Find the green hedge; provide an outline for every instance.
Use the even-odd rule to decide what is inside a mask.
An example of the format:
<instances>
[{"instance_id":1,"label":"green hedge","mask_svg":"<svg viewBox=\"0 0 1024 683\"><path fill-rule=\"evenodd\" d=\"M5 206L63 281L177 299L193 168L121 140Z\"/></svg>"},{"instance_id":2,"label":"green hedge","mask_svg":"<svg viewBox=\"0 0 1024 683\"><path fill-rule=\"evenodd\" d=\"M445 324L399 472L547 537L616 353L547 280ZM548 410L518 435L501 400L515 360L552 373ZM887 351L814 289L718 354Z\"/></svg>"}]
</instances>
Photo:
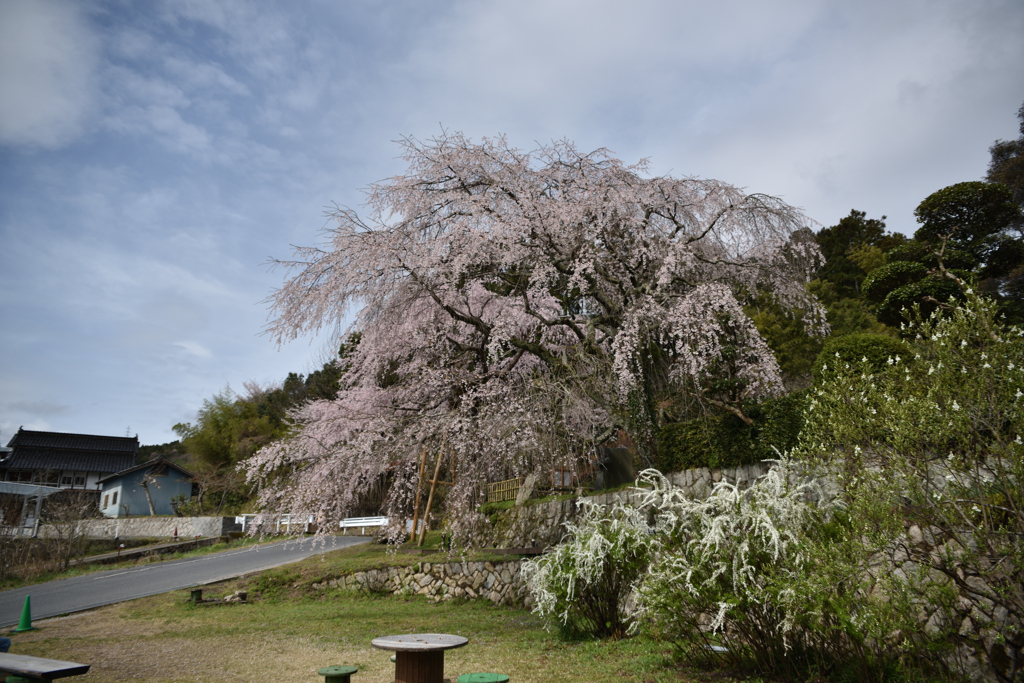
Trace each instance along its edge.
<instances>
[{"instance_id":1,"label":"green hedge","mask_svg":"<svg viewBox=\"0 0 1024 683\"><path fill-rule=\"evenodd\" d=\"M922 279L928 275L928 269L920 263L908 261L893 261L871 271L863 281L861 291L864 297L870 301L877 303L883 301L887 294L897 288Z\"/></svg>"},{"instance_id":2,"label":"green hedge","mask_svg":"<svg viewBox=\"0 0 1024 683\"><path fill-rule=\"evenodd\" d=\"M667 425L660 430L657 440L658 451L656 461L658 468L665 473L699 467L717 468L744 465L778 457L778 451L783 453L794 446L803 424L803 412L806 400L806 391L799 391L780 398L744 405L744 413L755 422L749 427L738 417L729 413Z\"/></svg>"},{"instance_id":3,"label":"green hedge","mask_svg":"<svg viewBox=\"0 0 1024 683\"><path fill-rule=\"evenodd\" d=\"M878 307L876 313L878 320L888 325L895 327L904 321L903 309L911 309L913 305L918 304L922 318L926 320L938 307L938 302L946 302L950 298L963 299L963 292L960 286L948 278L937 276L929 276L922 280L905 285L890 292ZM962 278L970 275L961 271L954 271L955 274Z\"/></svg>"},{"instance_id":4,"label":"green hedge","mask_svg":"<svg viewBox=\"0 0 1024 683\"><path fill-rule=\"evenodd\" d=\"M892 336L872 333L856 333L831 338L827 340L812 369L812 375L816 381L821 377L822 365L826 363L832 368L837 360L857 367L866 357L873 370L877 371L885 367L889 358L898 355L909 359L912 350L902 341Z\"/></svg>"},{"instance_id":5,"label":"green hedge","mask_svg":"<svg viewBox=\"0 0 1024 683\"><path fill-rule=\"evenodd\" d=\"M916 241L910 241L894 248L887 253L888 262L917 262L929 268L936 268L938 264L930 246L922 242ZM976 258L966 251L947 248L943 258L943 265L948 269L952 268L972 270L979 265Z\"/></svg>"}]
</instances>

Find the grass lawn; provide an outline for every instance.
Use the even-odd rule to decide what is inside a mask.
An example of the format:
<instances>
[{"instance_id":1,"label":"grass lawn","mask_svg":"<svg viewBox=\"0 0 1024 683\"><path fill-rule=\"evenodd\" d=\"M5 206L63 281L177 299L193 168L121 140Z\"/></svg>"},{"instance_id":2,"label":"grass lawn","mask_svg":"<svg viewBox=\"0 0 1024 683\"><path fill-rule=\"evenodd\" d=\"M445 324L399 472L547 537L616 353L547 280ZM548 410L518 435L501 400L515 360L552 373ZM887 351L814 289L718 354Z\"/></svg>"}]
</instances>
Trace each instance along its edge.
<instances>
[{"instance_id":1,"label":"grass lawn","mask_svg":"<svg viewBox=\"0 0 1024 683\"><path fill-rule=\"evenodd\" d=\"M496 607L485 601L431 604L422 598L377 597L336 590L316 591L309 584L330 575L395 562L413 563L427 559L416 555L386 555L379 546L358 546L206 589L206 596L224 595L240 588L250 590L251 603L196 607L188 603L189 591L179 591L58 618L37 621L40 630L12 635L12 652L93 664L86 681L264 681L269 680L322 681L315 671L333 663L359 666L354 683L392 682L395 669L388 652L371 648L370 639L383 635L422 632L452 633L468 637L470 644L446 654L446 676L452 680L464 673L486 671L509 674L514 683L561 681L642 681L646 683L688 680L673 667L667 648L644 638L572 643L544 630L541 621L529 611Z\"/></svg>"}]
</instances>

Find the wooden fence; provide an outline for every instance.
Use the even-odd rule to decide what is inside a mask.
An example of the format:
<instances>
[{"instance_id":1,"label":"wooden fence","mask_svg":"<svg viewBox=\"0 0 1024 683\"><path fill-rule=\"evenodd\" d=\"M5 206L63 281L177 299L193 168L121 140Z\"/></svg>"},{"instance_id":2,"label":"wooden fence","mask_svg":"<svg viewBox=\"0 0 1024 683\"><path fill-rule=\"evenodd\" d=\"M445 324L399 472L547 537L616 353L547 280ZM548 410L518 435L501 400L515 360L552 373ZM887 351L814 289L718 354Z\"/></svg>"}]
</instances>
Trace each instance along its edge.
<instances>
[{"instance_id":1,"label":"wooden fence","mask_svg":"<svg viewBox=\"0 0 1024 683\"><path fill-rule=\"evenodd\" d=\"M486 484L487 502L497 502L510 500L514 500L517 496L522 482L521 478Z\"/></svg>"}]
</instances>

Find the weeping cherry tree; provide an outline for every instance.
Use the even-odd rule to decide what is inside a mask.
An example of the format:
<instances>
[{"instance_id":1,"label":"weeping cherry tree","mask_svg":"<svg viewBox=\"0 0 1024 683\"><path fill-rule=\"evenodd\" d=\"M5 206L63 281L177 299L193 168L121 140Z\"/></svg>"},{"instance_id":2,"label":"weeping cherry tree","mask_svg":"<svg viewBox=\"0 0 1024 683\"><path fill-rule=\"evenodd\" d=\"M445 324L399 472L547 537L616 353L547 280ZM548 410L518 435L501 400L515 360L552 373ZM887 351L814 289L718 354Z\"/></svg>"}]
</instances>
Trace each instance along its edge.
<instances>
[{"instance_id":1,"label":"weeping cherry tree","mask_svg":"<svg viewBox=\"0 0 1024 683\"><path fill-rule=\"evenodd\" d=\"M289 272L284 286L271 296L270 336L279 344L324 327L342 329L354 313L343 379L336 399L311 402L293 413L294 436L263 449L245 465L265 509L300 512L334 520L352 511L369 485L387 480L386 512L395 519L411 517L424 448L429 453L427 479L438 453L446 482L443 517L456 536L467 533L484 483L557 467L574 469L591 458L593 447L625 432L643 459L650 459L666 401L685 399L688 405L743 415L743 401L775 395L782 390L778 363L742 307L752 296L769 295L787 310L802 311L810 333L826 333L823 310L804 288L820 259L804 214L774 197L750 194L719 180L646 176L646 161L628 166L601 148L586 155L564 140L528 153L512 148L503 137L474 143L459 133L445 133L425 144L411 138L402 142L408 173L369 186L366 215L337 208L324 246L297 248L293 260L276 262Z\"/></svg>"}]
</instances>

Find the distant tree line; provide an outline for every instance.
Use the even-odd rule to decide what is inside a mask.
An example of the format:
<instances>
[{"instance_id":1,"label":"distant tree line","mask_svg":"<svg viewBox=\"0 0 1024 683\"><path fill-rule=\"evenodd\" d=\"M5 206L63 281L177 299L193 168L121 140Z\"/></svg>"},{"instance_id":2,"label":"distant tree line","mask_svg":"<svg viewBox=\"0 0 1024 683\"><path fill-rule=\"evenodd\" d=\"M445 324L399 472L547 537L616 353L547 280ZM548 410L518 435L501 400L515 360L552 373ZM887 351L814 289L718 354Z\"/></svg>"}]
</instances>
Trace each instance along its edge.
<instances>
[{"instance_id":1,"label":"distant tree line","mask_svg":"<svg viewBox=\"0 0 1024 683\"><path fill-rule=\"evenodd\" d=\"M243 383L244 393L238 394L229 386L204 401L193 422L179 423L172 427L180 440L160 445L141 447L139 457L143 461L163 456L195 473L200 493L193 500L178 500L177 508L181 514L229 514L241 511L249 502L251 492L237 466L266 445L286 437L291 430L288 412L312 400L333 398L337 393L345 357L359 341L358 335L350 335L340 347L338 357L324 363L322 367L306 375L292 372L278 385L267 387L251 381Z\"/></svg>"}]
</instances>

